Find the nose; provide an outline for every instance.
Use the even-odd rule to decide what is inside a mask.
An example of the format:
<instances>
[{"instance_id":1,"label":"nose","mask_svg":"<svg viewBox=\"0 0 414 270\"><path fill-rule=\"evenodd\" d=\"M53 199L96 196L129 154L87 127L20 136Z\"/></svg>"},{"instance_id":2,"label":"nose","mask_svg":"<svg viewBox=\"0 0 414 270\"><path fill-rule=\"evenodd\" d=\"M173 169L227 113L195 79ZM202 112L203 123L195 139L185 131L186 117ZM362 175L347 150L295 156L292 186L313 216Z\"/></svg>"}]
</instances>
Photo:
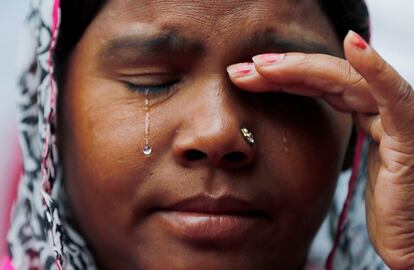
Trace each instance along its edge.
<instances>
[{"instance_id":1,"label":"nose","mask_svg":"<svg viewBox=\"0 0 414 270\"><path fill-rule=\"evenodd\" d=\"M244 116L243 108L216 85L216 89L212 89L212 86L201 92L205 94L195 96L193 97L188 115L191 115L181 127L173 143L173 150L175 158L184 166L210 166L219 167L227 169L240 169L249 165L254 161L256 152L255 145L250 144L243 136L241 129L247 121ZM253 134L255 130L250 130ZM196 91L200 94L201 91Z\"/></svg>"}]
</instances>

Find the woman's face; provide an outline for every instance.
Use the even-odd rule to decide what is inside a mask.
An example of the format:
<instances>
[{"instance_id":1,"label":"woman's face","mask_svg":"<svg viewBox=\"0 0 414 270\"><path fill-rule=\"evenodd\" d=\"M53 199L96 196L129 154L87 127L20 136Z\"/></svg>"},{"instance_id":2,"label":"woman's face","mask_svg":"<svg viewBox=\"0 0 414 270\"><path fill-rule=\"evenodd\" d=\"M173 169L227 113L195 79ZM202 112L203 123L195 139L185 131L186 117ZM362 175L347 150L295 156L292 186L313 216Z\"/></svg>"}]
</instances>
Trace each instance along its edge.
<instances>
[{"instance_id":1,"label":"woman's face","mask_svg":"<svg viewBox=\"0 0 414 270\"><path fill-rule=\"evenodd\" d=\"M102 269L298 269L305 261L309 245L327 211L346 150L351 128L351 117L335 111L320 100L281 94L256 94L244 92L231 84L226 71L228 65L249 60L258 53L294 51L323 52L341 56L341 47L331 26L315 1L268 0L264 1L195 1L191 0L169 1L137 1L111 0L92 22L72 54L68 66L65 85L60 97L60 138L65 184L78 228L85 237ZM154 151L149 157L143 154L145 131L145 89L149 89L149 142ZM241 127L247 127L255 136L256 146L249 145L240 132Z\"/></svg>"}]
</instances>

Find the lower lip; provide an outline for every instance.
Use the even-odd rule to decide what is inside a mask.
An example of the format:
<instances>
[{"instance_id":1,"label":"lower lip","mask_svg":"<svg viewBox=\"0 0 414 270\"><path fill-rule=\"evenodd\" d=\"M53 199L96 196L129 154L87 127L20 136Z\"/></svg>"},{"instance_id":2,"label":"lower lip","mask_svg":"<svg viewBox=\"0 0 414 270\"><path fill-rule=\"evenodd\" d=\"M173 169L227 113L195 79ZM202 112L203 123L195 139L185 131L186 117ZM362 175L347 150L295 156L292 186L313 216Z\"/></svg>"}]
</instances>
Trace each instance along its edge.
<instances>
[{"instance_id":1,"label":"lower lip","mask_svg":"<svg viewBox=\"0 0 414 270\"><path fill-rule=\"evenodd\" d=\"M160 213L163 226L167 229L166 230L182 239L203 242L222 242L228 244L239 242L237 240L245 240L248 235L257 232L258 228L264 219L260 217L254 216L228 215L224 215L190 212L168 211L164 211Z\"/></svg>"}]
</instances>

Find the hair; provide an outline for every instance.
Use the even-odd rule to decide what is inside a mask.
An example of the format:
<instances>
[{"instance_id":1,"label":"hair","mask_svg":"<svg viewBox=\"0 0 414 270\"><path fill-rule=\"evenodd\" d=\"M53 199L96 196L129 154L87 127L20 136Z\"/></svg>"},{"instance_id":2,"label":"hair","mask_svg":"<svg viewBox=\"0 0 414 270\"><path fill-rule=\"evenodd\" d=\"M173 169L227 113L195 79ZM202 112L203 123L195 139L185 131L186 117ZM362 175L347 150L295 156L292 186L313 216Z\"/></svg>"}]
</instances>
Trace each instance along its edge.
<instances>
[{"instance_id":1,"label":"hair","mask_svg":"<svg viewBox=\"0 0 414 270\"><path fill-rule=\"evenodd\" d=\"M108 0L61 0L61 20L58 39L54 55L55 64L58 69L61 68L69 57L72 51L83 35L85 31L107 1Z\"/></svg>"},{"instance_id":2,"label":"hair","mask_svg":"<svg viewBox=\"0 0 414 270\"><path fill-rule=\"evenodd\" d=\"M349 30L352 30L358 33L367 40L370 40L370 25L369 14L367 6L364 0L318 0L322 9L326 14L332 25L336 31L337 35L340 40L344 39Z\"/></svg>"},{"instance_id":3,"label":"hair","mask_svg":"<svg viewBox=\"0 0 414 270\"><path fill-rule=\"evenodd\" d=\"M61 20L60 31L55 51L54 57L56 68L56 78L59 85L62 86L64 82L64 74L65 64L72 51L81 38L88 26L108 0L61 0ZM339 40L343 40L349 30L352 30L358 33L368 41L370 38L370 27L369 12L364 0L317 0L322 10L327 16L336 33ZM356 133L354 129L345 158L343 170L349 168L352 163L355 142L356 140Z\"/></svg>"}]
</instances>

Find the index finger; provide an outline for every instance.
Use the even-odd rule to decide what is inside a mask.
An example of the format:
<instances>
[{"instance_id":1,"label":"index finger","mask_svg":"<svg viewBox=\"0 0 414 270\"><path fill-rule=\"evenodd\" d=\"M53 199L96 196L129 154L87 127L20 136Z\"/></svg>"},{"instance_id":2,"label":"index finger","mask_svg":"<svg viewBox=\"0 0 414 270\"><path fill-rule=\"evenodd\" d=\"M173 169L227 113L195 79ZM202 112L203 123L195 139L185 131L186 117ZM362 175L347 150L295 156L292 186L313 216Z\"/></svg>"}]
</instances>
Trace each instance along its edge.
<instances>
[{"instance_id":1,"label":"index finger","mask_svg":"<svg viewBox=\"0 0 414 270\"><path fill-rule=\"evenodd\" d=\"M244 73L239 76L235 73L240 66L238 65L229 67L230 79L241 88L250 91L278 91L280 87L290 93L308 96L317 96L323 97L332 105L338 105L340 100L342 110L363 112L364 113L378 113L378 108L376 103L369 90L368 84L362 76L345 60L333 56L321 54L289 53L283 54L265 54L254 57L255 65L255 70L249 73ZM249 66L244 64L244 72ZM293 93L291 85L295 86ZM302 86L298 91L297 91L300 84Z\"/></svg>"},{"instance_id":2,"label":"index finger","mask_svg":"<svg viewBox=\"0 0 414 270\"><path fill-rule=\"evenodd\" d=\"M402 78L400 74L389 64L360 36L354 32L350 31L344 41L344 45L346 57L352 65L366 80L370 88L372 94L378 105L384 129L388 135L411 139L414 128L412 124L414 121L414 93L412 88L408 82Z\"/></svg>"},{"instance_id":3,"label":"index finger","mask_svg":"<svg viewBox=\"0 0 414 270\"><path fill-rule=\"evenodd\" d=\"M400 74L377 53L361 36L350 30L344 41L345 54L351 63L354 69L363 76L370 86L373 95L380 106L395 105L395 103L412 95L413 90L406 80L403 79Z\"/></svg>"}]
</instances>

